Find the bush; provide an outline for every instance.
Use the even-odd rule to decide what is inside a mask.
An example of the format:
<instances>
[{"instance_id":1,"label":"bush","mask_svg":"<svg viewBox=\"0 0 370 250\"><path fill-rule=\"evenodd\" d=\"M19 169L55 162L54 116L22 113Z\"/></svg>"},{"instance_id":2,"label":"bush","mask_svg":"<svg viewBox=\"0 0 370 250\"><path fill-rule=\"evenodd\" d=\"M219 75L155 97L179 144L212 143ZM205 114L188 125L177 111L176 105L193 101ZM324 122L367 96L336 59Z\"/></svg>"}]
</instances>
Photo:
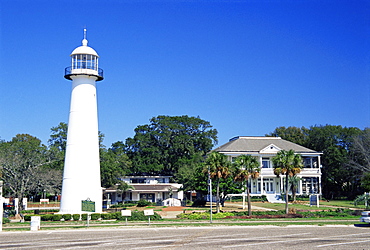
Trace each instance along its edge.
<instances>
[{"instance_id":1,"label":"bush","mask_svg":"<svg viewBox=\"0 0 370 250\"><path fill-rule=\"evenodd\" d=\"M19 213L24 214L34 214L34 211L36 210L23 210Z\"/></svg>"},{"instance_id":2,"label":"bush","mask_svg":"<svg viewBox=\"0 0 370 250\"><path fill-rule=\"evenodd\" d=\"M93 213L92 215L91 213L91 220L97 220L101 218L101 214L97 213Z\"/></svg>"},{"instance_id":3,"label":"bush","mask_svg":"<svg viewBox=\"0 0 370 250\"><path fill-rule=\"evenodd\" d=\"M72 215L70 214L63 214L62 216L65 221L71 220L72 219Z\"/></svg>"},{"instance_id":4,"label":"bush","mask_svg":"<svg viewBox=\"0 0 370 250\"><path fill-rule=\"evenodd\" d=\"M124 204L122 203L117 203L112 205L111 204L110 208L120 208L124 207Z\"/></svg>"},{"instance_id":5,"label":"bush","mask_svg":"<svg viewBox=\"0 0 370 250\"><path fill-rule=\"evenodd\" d=\"M31 221L31 215L24 215L24 220L27 221Z\"/></svg>"},{"instance_id":6,"label":"bush","mask_svg":"<svg viewBox=\"0 0 370 250\"><path fill-rule=\"evenodd\" d=\"M193 220L208 219L210 218L210 213L208 212L194 212L189 214L183 213L178 215L177 217L180 218ZM222 213L216 213L212 215L212 218L216 219L220 219L224 218L228 216L234 216L234 213L228 212L224 212Z\"/></svg>"},{"instance_id":7,"label":"bush","mask_svg":"<svg viewBox=\"0 0 370 250\"><path fill-rule=\"evenodd\" d=\"M2 224L10 223L10 219L6 218L3 218L3 220Z\"/></svg>"},{"instance_id":8,"label":"bush","mask_svg":"<svg viewBox=\"0 0 370 250\"><path fill-rule=\"evenodd\" d=\"M72 217L74 221L76 221L80 220L80 216L81 218L80 214L73 214Z\"/></svg>"},{"instance_id":9,"label":"bush","mask_svg":"<svg viewBox=\"0 0 370 250\"><path fill-rule=\"evenodd\" d=\"M81 216L81 220L87 220L87 218L88 214L82 214Z\"/></svg>"},{"instance_id":10,"label":"bush","mask_svg":"<svg viewBox=\"0 0 370 250\"><path fill-rule=\"evenodd\" d=\"M44 221L52 221L53 219L53 214L43 214L45 215L41 215L41 220Z\"/></svg>"},{"instance_id":11,"label":"bush","mask_svg":"<svg viewBox=\"0 0 370 250\"><path fill-rule=\"evenodd\" d=\"M138 201L137 206L138 207L145 207L151 205L151 202L150 202L146 200L142 199Z\"/></svg>"},{"instance_id":12,"label":"bush","mask_svg":"<svg viewBox=\"0 0 370 250\"><path fill-rule=\"evenodd\" d=\"M102 213L101 216L102 219L105 220L110 220L111 218L111 214L109 213Z\"/></svg>"},{"instance_id":13,"label":"bush","mask_svg":"<svg viewBox=\"0 0 370 250\"><path fill-rule=\"evenodd\" d=\"M132 211L131 216L127 217L127 220L130 221L148 221L148 216L145 216L143 211ZM154 211L154 215L151 215L150 218L152 220L160 220L162 219L160 215L155 212ZM119 218L118 216L117 220L125 220L126 217L125 216L121 216L120 212L119 214Z\"/></svg>"},{"instance_id":14,"label":"bush","mask_svg":"<svg viewBox=\"0 0 370 250\"><path fill-rule=\"evenodd\" d=\"M54 221L60 221L63 217L63 215L61 214L53 214L52 219Z\"/></svg>"},{"instance_id":15,"label":"bush","mask_svg":"<svg viewBox=\"0 0 370 250\"><path fill-rule=\"evenodd\" d=\"M123 216L121 216L121 212L113 212L115 213L111 213L111 219L119 219Z\"/></svg>"}]
</instances>

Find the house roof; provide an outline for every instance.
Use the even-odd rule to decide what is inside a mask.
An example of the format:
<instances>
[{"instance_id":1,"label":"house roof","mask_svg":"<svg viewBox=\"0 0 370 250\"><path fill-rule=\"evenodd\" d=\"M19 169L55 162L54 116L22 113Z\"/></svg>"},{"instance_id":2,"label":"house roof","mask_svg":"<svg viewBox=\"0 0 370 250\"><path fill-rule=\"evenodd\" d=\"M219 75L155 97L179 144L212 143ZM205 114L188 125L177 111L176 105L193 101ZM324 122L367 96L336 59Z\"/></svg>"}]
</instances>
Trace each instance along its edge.
<instances>
[{"instance_id":1,"label":"house roof","mask_svg":"<svg viewBox=\"0 0 370 250\"><path fill-rule=\"evenodd\" d=\"M269 153L269 147L275 151L284 150L293 150L297 153L319 153L316 151L307 148L292 142L285 140L280 137L255 137L243 136L239 136L233 138L227 143L213 150L214 151L225 153Z\"/></svg>"},{"instance_id":2,"label":"house roof","mask_svg":"<svg viewBox=\"0 0 370 250\"><path fill-rule=\"evenodd\" d=\"M134 189L130 191L135 192L151 191L168 192L170 189L171 187L172 191L178 191L178 188L175 186L168 184L129 184L134 187Z\"/></svg>"}]
</instances>

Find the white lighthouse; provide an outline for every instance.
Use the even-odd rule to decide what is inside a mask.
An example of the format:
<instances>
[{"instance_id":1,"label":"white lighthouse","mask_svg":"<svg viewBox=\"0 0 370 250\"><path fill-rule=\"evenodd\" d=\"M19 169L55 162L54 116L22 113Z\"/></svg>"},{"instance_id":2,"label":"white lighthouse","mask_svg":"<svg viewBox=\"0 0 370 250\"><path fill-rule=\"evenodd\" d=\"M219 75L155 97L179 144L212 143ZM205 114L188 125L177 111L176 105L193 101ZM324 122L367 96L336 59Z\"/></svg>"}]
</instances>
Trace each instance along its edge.
<instances>
[{"instance_id":1,"label":"white lighthouse","mask_svg":"<svg viewBox=\"0 0 370 250\"><path fill-rule=\"evenodd\" d=\"M82 41L82 46L77 47L71 54L71 65L65 69L65 78L72 81L72 87L69 118L66 151L64 168L62 190L60 213L70 213L68 214L82 213L82 201L90 200L95 203L95 213L102 212L102 192L100 174L99 141L98 132L97 100L96 95L96 81L103 81L103 72L98 66L98 55L95 50L87 45L86 34L86 28L84 31L84 38Z\"/></svg>"}]
</instances>

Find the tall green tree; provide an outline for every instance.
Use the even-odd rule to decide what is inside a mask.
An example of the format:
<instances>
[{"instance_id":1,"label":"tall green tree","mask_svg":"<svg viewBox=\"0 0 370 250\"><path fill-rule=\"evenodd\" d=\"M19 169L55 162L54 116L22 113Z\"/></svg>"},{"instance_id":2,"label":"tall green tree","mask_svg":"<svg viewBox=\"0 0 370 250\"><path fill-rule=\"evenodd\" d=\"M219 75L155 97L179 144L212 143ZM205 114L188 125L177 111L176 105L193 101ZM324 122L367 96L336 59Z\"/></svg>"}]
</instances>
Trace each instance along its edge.
<instances>
[{"instance_id":1,"label":"tall green tree","mask_svg":"<svg viewBox=\"0 0 370 250\"><path fill-rule=\"evenodd\" d=\"M287 140L300 145L305 145L308 138L308 129L304 127L298 128L300 127L289 126L291 127L280 126L282 127L276 127L274 131L265 135L268 136L281 137L282 139Z\"/></svg>"},{"instance_id":2,"label":"tall green tree","mask_svg":"<svg viewBox=\"0 0 370 250\"><path fill-rule=\"evenodd\" d=\"M63 170L67 139L67 134L68 126L65 122L61 122L56 126L51 128L51 130L50 139L48 140L49 150L54 159L54 160L51 167L56 169Z\"/></svg>"},{"instance_id":3,"label":"tall green tree","mask_svg":"<svg viewBox=\"0 0 370 250\"><path fill-rule=\"evenodd\" d=\"M20 203L21 203L23 197L39 192L42 190L49 192L57 185L53 181L59 177L53 175L54 172L50 170L49 166L51 162L50 156L46 146L42 144L40 140L37 138L27 134L18 134L9 141L0 143L0 163L4 184L10 191L9 195L18 198Z\"/></svg>"},{"instance_id":4,"label":"tall green tree","mask_svg":"<svg viewBox=\"0 0 370 250\"><path fill-rule=\"evenodd\" d=\"M212 179L216 179L216 198L217 196L216 205L216 210L218 214L220 211L220 184L222 179L226 179L231 175L230 168L230 163L227 159L227 156L221 153L214 151L207 156L205 170L204 168L204 172L208 172L210 176Z\"/></svg>"},{"instance_id":5,"label":"tall green tree","mask_svg":"<svg viewBox=\"0 0 370 250\"><path fill-rule=\"evenodd\" d=\"M145 172L153 174L161 173L171 175L176 174L184 160L191 160L195 154L199 154L203 156L212 149L217 140L217 131L213 129L209 122L203 120L198 117L180 116L159 116L151 119L150 124L138 126L135 130L135 134L133 138L127 138L125 144L125 151L132 162L132 172Z\"/></svg>"},{"instance_id":6,"label":"tall green tree","mask_svg":"<svg viewBox=\"0 0 370 250\"><path fill-rule=\"evenodd\" d=\"M328 125L323 126L314 126L309 128L308 135L308 139L305 146L309 148L323 153L322 160L322 183L323 195L328 199L345 196L351 199L355 198L361 192L360 187L361 183L360 179L361 175L361 171L353 169L349 164L351 147L353 143L353 137L361 133L360 129L352 127L347 127Z\"/></svg>"},{"instance_id":7,"label":"tall green tree","mask_svg":"<svg viewBox=\"0 0 370 250\"><path fill-rule=\"evenodd\" d=\"M355 169L358 170L363 173L370 173L370 128L366 128L358 134L356 134L352 137L350 149L350 156L349 165Z\"/></svg>"},{"instance_id":8,"label":"tall green tree","mask_svg":"<svg viewBox=\"0 0 370 250\"><path fill-rule=\"evenodd\" d=\"M239 155L235 160L236 172L235 170L234 176L234 180L240 182L246 181L247 200L248 206L248 213L250 217L252 215L251 208L250 188L250 184L249 182L250 178L255 179L257 179L259 175L261 168L260 164L256 157L254 157L250 155Z\"/></svg>"},{"instance_id":9,"label":"tall green tree","mask_svg":"<svg viewBox=\"0 0 370 250\"><path fill-rule=\"evenodd\" d=\"M123 146L122 142L117 142L112 144L111 148L107 149L101 148L100 153L100 159L101 179L102 187L108 188L115 185L120 182L120 177L121 177L130 173L131 166L131 162L128 157L124 152Z\"/></svg>"},{"instance_id":10,"label":"tall green tree","mask_svg":"<svg viewBox=\"0 0 370 250\"><path fill-rule=\"evenodd\" d=\"M285 207L286 213L287 215L289 213L288 206L288 202L289 202L288 198L289 186L289 176L294 176L298 174L301 170L303 167L303 162L301 156L302 155L297 154L292 150L287 151L285 150L280 150L272 159L274 171L274 174L279 177L281 175L285 175L285 199L286 203Z\"/></svg>"},{"instance_id":11,"label":"tall green tree","mask_svg":"<svg viewBox=\"0 0 370 250\"><path fill-rule=\"evenodd\" d=\"M199 154L195 154L191 159L181 159L179 162L180 167L175 175L176 180L183 185L183 189L185 192L197 190L198 191L206 191L208 190L203 188L203 184L206 183L206 176L202 172L204 165L204 158ZM191 195L189 199L192 199ZM201 176L198 174L201 173Z\"/></svg>"}]
</instances>

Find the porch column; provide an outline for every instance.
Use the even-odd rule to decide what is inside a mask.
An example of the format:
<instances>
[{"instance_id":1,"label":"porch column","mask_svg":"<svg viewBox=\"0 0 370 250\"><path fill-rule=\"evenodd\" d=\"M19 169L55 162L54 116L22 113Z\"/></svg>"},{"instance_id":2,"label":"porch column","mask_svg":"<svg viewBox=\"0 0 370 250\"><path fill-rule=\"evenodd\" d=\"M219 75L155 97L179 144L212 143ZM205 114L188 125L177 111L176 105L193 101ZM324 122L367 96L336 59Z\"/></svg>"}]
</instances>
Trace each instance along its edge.
<instances>
[{"instance_id":1,"label":"porch column","mask_svg":"<svg viewBox=\"0 0 370 250\"><path fill-rule=\"evenodd\" d=\"M264 193L263 186L263 176L259 177L261 178L260 185L261 195L265 194Z\"/></svg>"},{"instance_id":2,"label":"porch column","mask_svg":"<svg viewBox=\"0 0 370 250\"><path fill-rule=\"evenodd\" d=\"M284 187L283 178L280 174L280 196L282 194Z\"/></svg>"}]
</instances>

